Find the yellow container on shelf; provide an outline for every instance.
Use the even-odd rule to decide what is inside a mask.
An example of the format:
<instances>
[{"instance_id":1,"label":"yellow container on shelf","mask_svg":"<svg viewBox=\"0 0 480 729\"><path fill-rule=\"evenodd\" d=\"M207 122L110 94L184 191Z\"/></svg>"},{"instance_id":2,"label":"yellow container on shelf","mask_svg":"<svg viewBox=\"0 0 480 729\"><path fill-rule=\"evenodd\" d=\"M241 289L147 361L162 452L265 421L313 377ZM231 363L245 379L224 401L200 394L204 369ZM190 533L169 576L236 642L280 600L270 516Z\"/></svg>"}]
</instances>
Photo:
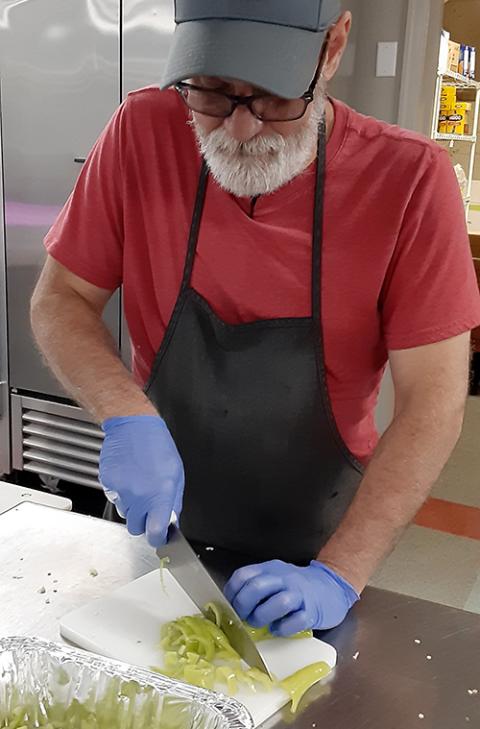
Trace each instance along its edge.
<instances>
[{"instance_id":1,"label":"yellow container on shelf","mask_svg":"<svg viewBox=\"0 0 480 729\"><path fill-rule=\"evenodd\" d=\"M441 111L439 118L438 131L441 134L447 134L447 115L445 112Z\"/></svg>"},{"instance_id":2,"label":"yellow container on shelf","mask_svg":"<svg viewBox=\"0 0 480 729\"><path fill-rule=\"evenodd\" d=\"M455 108L455 105L457 101L457 90L455 86L449 85L443 85L441 90L440 105L440 111L449 111Z\"/></svg>"},{"instance_id":3,"label":"yellow container on shelf","mask_svg":"<svg viewBox=\"0 0 480 729\"><path fill-rule=\"evenodd\" d=\"M455 114L461 117L459 124L461 131L455 132L457 133L466 135L470 134L469 115L472 109L472 103L466 102L457 102L455 106Z\"/></svg>"},{"instance_id":4,"label":"yellow container on shelf","mask_svg":"<svg viewBox=\"0 0 480 729\"><path fill-rule=\"evenodd\" d=\"M464 135L465 131L465 113L460 113L456 108L451 114L447 116L447 124L448 134Z\"/></svg>"},{"instance_id":5,"label":"yellow container on shelf","mask_svg":"<svg viewBox=\"0 0 480 729\"><path fill-rule=\"evenodd\" d=\"M438 130L440 134L450 134L463 135L465 132L465 116L466 112L455 108L451 109L445 110L440 113Z\"/></svg>"}]
</instances>

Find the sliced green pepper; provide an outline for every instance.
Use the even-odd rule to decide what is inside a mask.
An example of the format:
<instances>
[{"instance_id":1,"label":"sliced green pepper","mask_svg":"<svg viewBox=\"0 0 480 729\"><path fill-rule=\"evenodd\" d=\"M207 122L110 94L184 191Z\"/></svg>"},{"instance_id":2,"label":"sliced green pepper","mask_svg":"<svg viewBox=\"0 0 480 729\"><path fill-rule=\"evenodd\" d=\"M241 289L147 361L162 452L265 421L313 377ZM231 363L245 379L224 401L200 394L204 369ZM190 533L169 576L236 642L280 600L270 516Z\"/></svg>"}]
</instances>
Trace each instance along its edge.
<instances>
[{"instance_id":1,"label":"sliced green pepper","mask_svg":"<svg viewBox=\"0 0 480 729\"><path fill-rule=\"evenodd\" d=\"M281 686L290 696L292 701L291 712L295 713L302 698L313 685L327 676L331 671L330 666L325 662L320 662L310 665L298 671L281 682Z\"/></svg>"},{"instance_id":2,"label":"sliced green pepper","mask_svg":"<svg viewBox=\"0 0 480 729\"><path fill-rule=\"evenodd\" d=\"M288 693L292 701L292 713L297 710L299 702L308 689L328 674L331 668L325 663L314 664L303 669L279 684L271 679L268 675L255 668L245 668L240 656L233 648L219 625L222 617L213 604L208 606L215 617L215 623L199 615L182 617L162 627L160 644L165 651L165 665L159 672L203 688L214 688L216 683L225 684L229 693L235 696L240 685L247 687L249 691L256 691L258 687L264 690L270 690L275 686L279 686ZM255 641L269 640L274 639L268 628L255 629L247 625L248 632ZM311 631L304 631L293 638L308 638L313 635Z\"/></svg>"}]
</instances>

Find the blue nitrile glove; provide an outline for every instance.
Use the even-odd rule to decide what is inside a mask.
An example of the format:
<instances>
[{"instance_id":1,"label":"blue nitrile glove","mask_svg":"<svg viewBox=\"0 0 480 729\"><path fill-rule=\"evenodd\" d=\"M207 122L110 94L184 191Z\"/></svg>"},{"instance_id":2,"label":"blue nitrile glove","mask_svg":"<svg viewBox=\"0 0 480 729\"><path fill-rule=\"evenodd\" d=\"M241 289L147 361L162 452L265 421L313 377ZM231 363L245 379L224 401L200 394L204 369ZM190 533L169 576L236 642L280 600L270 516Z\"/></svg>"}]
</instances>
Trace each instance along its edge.
<instances>
[{"instance_id":1,"label":"blue nitrile glove","mask_svg":"<svg viewBox=\"0 0 480 729\"><path fill-rule=\"evenodd\" d=\"M241 618L255 627L268 626L275 636L287 637L304 630L333 628L341 623L354 603L359 600L359 596L351 585L325 565L317 561L312 561L308 567L300 567L277 560L244 567L235 572L225 587L225 595Z\"/></svg>"},{"instance_id":2,"label":"blue nitrile glove","mask_svg":"<svg viewBox=\"0 0 480 729\"><path fill-rule=\"evenodd\" d=\"M105 421L102 426L105 436L101 453L99 479L109 500L114 503L120 515L126 518L128 530L133 535L137 536L145 533L150 545L157 548L166 542L168 528L173 510L178 517L181 513L184 487L184 471L181 459L171 435L164 420L158 416L131 416L111 418Z\"/></svg>"}]
</instances>

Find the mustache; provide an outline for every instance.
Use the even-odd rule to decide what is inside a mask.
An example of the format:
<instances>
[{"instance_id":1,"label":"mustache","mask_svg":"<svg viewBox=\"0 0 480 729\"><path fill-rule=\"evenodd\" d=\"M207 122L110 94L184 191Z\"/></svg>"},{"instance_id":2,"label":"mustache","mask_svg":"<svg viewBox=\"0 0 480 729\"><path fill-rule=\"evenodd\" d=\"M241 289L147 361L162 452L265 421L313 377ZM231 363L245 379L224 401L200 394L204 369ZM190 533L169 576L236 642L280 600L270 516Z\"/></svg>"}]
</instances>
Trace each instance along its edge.
<instances>
[{"instance_id":1,"label":"mustache","mask_svg":"<svg viewBox=\"0 0 480 729\"><path fill-rule=\"evenodd\" d=\"M284 151L287 145L285 138L281 135L275 132L265 135L258 135L251 139L244 142L236 140L228 135L228 133L222 128L215 129L207 134L196 126L193 120L189 120L188 124L194 129L199 144L203 153L206 151L205 147L210 148L214 148L215 152L224 156L246 158L264 156L274 156Z\"/></svg>"},{"instance_id":2,"label":"mustache","mask_svg":"<svg viewBox=\"0 0 480 729\"><path fill-rule=\"evenodd\" d=\"M228 136L222 129L212 131L208 138L210 143L215 146L217 152L230 156L235 155L241 157L249 157L266 156L280 153L284 150L286 145L284 137L276 133L272 133L268 135L259 135L252 139L244 142L236 140Z\"/></svg>"}]
</instances>

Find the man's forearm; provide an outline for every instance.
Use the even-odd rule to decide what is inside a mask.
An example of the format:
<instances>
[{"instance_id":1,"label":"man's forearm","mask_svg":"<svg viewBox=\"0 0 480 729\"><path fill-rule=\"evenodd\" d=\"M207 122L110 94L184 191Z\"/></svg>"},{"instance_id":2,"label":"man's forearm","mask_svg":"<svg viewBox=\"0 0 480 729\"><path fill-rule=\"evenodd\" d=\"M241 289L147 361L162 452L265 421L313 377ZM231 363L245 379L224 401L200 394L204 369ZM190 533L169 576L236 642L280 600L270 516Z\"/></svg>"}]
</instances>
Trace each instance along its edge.
<instances>
[{"instance_id":1,"label":"man's forearm","mask_svg":"<svg viewBox=\"0 0 480 729\"><path fill-rule=\"evenodd\" d=\"M88 410L99 423L110 417L136 415L155 415L156 411L119 358L114 341L98 313L80 296L74 292L67 294L48 293L34 295L31 313L32 325L36 340L47 362L69 395Z\"/></svg>"},{"instance_id":2,"label":"man's forearm","mask_svg":"<svg viewBox=\"0 0 480 729\"><path fill-rule=\"evenodd\" d=\"M319 560L331 567L346 579L360 592L364 588L384 557L392 550L406 526L410 523L425 500L451 454L461 431L464 409L463 405L453 411L433 405L407 409L396 416L392 424L381 440L367 470L358 492L346 516L335 534L320 552Z\"/></svg>"}]
</instances>

